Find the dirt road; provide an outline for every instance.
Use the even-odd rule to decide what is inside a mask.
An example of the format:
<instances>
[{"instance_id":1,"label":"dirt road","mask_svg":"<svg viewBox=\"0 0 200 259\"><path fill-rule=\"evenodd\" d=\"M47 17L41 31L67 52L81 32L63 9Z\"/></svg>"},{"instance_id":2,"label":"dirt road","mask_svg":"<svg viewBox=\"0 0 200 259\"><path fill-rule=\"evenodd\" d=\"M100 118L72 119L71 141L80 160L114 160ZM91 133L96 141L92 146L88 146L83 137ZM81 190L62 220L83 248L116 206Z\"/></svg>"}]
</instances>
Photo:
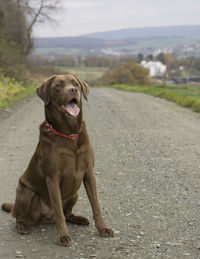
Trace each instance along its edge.
<instances>
[{"instance_id":1,"label":"dirt road","mask_svg":"<svg viewBox=\"0 0 200 259\"><path fill-rule=\"evenodd\" d=\"M80 191L79 200L75 208L75 212L89 217L92 223L87 228L68 224L74 242L71 248L57 246L55 242L56 236L55 225L43 225L33 227L31 235L23 236L16 233L14 220L6 212L0 211L0 258L5 259L19 258L38 259L47 258L45 259L66 258L72 259L95 258L102 259L113 258L124 259L128 258L137 259L166 258L177 259L195 259L200 258L200 115L192 112L167 101L141 94L135 94L109 89L92 89L88 104L84 104L84 115L96 154L96 172L100 201L106 222L116 231L116 236L110 239L100 238L94 226L91 209L83 187ZM38 98L34 97L23 102L19 107L12 111L9 118L0 120L0 203L13 200L18 179L23 172L32 155L38 140L38 126L44 119L42 103Z\"/></svg>"}]
</instances>

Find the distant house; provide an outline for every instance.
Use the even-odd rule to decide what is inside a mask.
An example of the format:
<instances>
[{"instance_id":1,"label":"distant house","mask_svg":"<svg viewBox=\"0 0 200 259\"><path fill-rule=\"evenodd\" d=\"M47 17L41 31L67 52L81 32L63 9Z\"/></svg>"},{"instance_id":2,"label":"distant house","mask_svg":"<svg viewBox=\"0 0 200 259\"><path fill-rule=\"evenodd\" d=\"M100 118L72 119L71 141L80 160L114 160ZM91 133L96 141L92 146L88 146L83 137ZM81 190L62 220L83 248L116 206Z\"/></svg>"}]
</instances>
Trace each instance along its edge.
<instances>
[{"instance_id":1,"label":"distant house","mask_svg":"<svg viewBox=\"0 0 200 259\"><path fill-rule=\"evenodd\" d=\"M149 70L149 73L150 77L163 76L163 75L166 71L167 70L167 66L158 61L151 61L147 62L144 60L142 61L141 61L140 65Z\"/></svg>"}]
</instances>

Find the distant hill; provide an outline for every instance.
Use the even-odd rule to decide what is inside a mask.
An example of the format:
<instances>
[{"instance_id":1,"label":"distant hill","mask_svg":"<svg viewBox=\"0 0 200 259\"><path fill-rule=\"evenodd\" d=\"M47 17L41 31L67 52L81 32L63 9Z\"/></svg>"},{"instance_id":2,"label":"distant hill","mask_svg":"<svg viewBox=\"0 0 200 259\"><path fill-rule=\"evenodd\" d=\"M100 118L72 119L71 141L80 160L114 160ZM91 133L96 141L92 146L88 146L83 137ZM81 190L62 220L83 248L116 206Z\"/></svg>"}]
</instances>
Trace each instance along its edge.
<instances>
[{"instance_id":1,"label":"distant hill","mask_svg":"<svg viewBox=\"0 0 200 259\"><path fill-rule=\"evenodd\" d=\"M126 55L137 55L139 52L145 55L151 54L156 55L162 52L172 52L179 56L192 56L190 55L200 56L200 25L185 25L181 26L160 27L138 28L126 29L111 31L93 33L76 37L66 37L44 38L38 38L34 39L34 49L33 54L52 56L59 55L71 55L75 56L96 55L113 55L117 56Z\"/></svg>"},{"instance_id":2,"label":"distant hill","mask_svg":"<svg viewBox=\"0 0 200 259\"><path fill-rule=\"evenodd\" d=\"M132 38L155 38L153 37L160 38L194 38L192 39L200 38L200 25L183 25L179 26L157 27L135 28L123 29L111 31L92 33L87 35L83 35L83 37L100 39L113 40L124 40Z\"/></svg>"},{"instance_id":3,"label":"distant hill","mask_svg":"<svg viewBox=\"0 0 200 259\"><path fill-rule=\"evenodd\" d=\"M94 46L98 47L102 47L104 40L98 39L79 37L54 37L56 38L51 37L48 37L44 38L35 38L34 42L34 46L37 48L74 48L78 47L87 48L93 48Z\"/></svg>"}]
</instances>

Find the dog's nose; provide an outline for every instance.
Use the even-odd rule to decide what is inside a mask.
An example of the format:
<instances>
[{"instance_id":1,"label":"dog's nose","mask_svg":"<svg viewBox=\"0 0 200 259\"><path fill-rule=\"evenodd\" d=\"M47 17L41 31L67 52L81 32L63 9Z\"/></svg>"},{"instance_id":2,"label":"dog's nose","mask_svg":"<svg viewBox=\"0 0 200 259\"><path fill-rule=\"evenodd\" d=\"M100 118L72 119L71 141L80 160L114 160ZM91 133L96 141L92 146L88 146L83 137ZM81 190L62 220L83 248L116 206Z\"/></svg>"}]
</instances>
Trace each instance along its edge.
<instances>
[{"instance_id":1,"label":"dog's nose","mask_svg":"<svg viewBox=\"0 0 200 259\"><path fill-rule=\"evenodd\" d=\"M73 94L78 93L78 89L74 87L70 88L69 91L71 93L75 93Z\"/></svg>"}]
</instances>

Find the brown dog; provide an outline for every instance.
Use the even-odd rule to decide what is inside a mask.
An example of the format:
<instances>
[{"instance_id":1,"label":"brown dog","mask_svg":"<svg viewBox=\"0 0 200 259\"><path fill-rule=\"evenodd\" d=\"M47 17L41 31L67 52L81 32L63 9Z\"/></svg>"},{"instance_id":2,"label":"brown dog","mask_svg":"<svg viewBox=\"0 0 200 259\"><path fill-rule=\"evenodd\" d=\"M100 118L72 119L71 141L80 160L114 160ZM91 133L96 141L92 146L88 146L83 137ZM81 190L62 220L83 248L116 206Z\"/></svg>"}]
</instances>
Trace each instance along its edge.
<instances>
[{"instance_id":1,"label":"brown dog","mask_svg":"<svg viewBox=\"0 0 200 259\"><path fill-rule=\"evenodd\" d=\"M82 120L82 95L87 100L89 90L89 86L72 74L56 75L51 77L39 87L36 91L38 95L45 103L45 121L40 126L40 138L35 152L24 174L20 177L18 187L16 193L16 199L14 204L10 203L4 203L1 209L11 213L16 219L16 225L17 229L20 234L28 234L30 231L30 225L37 223L54 220L57 228L57 243L66 246L71 244L72 242L66 223L68 221L75 224L84 225L88 225L90 221L86 218L81 216L77 216L72 213L72 209L78 198L78 191L83 180L83 182L92 208L95 225L101 236L107 237L114 236L114 232L105 223L101 214L97 193L96 181L94 171L94 155L85 124Z\"/></svg>"}]
</instances>

